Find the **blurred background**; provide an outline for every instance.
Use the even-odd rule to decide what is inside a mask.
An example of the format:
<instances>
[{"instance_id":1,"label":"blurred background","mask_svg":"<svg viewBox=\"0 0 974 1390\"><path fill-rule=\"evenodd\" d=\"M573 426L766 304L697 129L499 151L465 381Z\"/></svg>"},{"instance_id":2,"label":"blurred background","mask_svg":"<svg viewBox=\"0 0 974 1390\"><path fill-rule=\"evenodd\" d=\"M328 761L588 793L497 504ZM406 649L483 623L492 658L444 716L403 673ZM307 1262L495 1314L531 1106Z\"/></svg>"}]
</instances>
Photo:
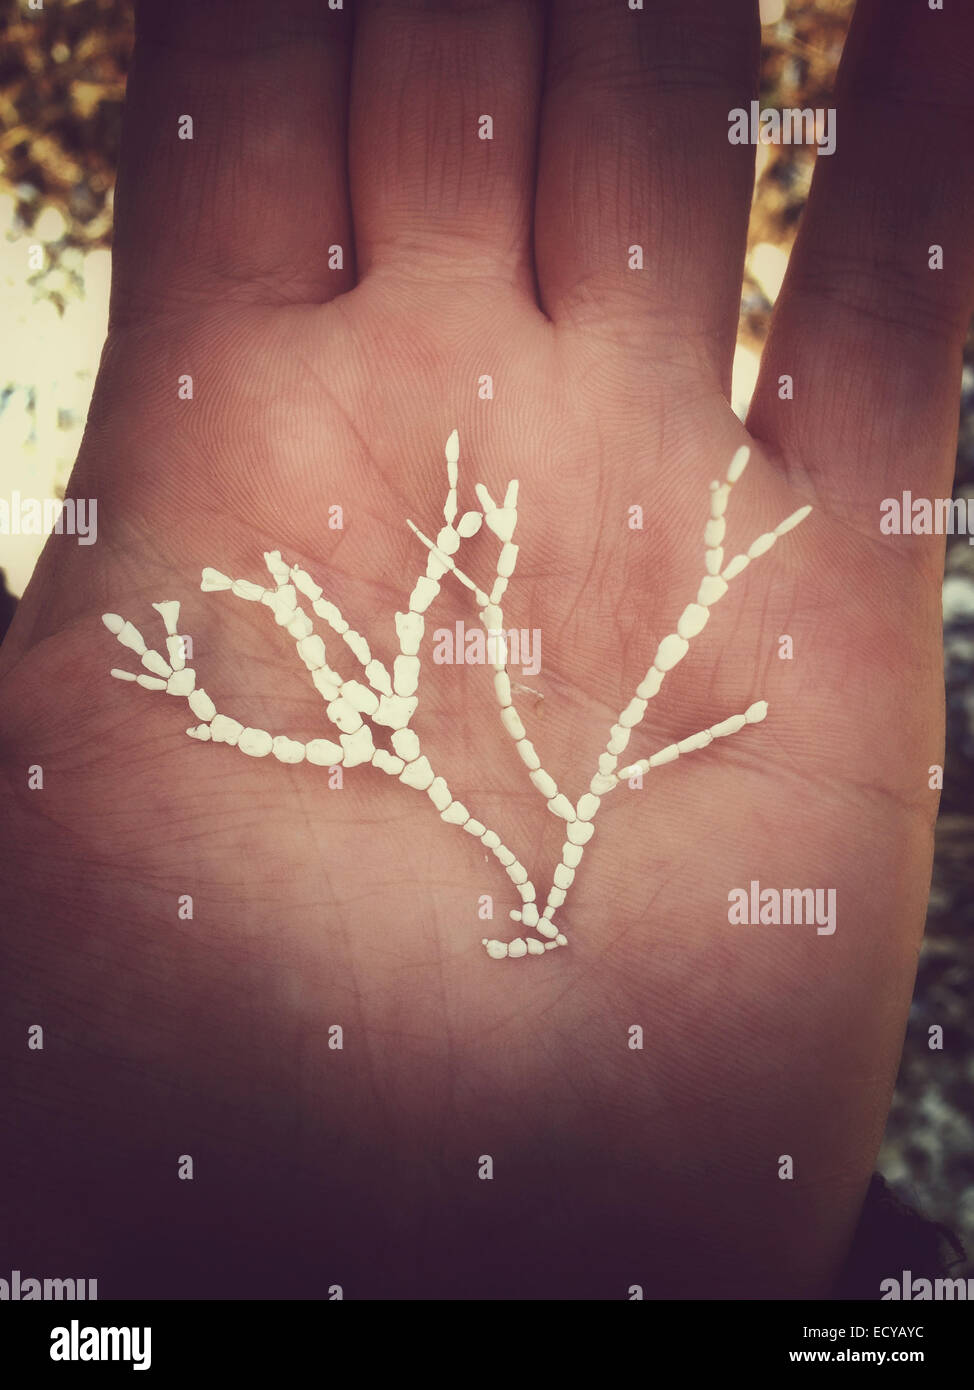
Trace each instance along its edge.
<instances>
[{"instance_id":1,"label":"blurred background","mask_svg":"<svg viewBox=\"0 0 974 1390\"><path fill-rule=\"evenodd\" d=\"M12 3L0 44L0 474L0 496L61 497L80 444L107 321L114 178L133 25L130 0L59 0L36 12ZM943 594L947 715L945 778L926 936L895 1098L878 1167L897 1195L959 1234L969 1256L952 1274L974 1274L974 941L974 548L960 535L949 538ZM813 173L815 150L800 146L759 146L734 381L734 408L743 417L756 379L759 357ZM854 0L762 0L762 106L827 107ZM0 634L4 630L44 543L44 536L0 536ZM965 354L954 496L967 496L974 516L974 333ZM929 1051L927 1029L934 1023L944 1027L943 1051ZM39 248L40 267L31 267L31 247Z\"/></svg>"}]
</instances>

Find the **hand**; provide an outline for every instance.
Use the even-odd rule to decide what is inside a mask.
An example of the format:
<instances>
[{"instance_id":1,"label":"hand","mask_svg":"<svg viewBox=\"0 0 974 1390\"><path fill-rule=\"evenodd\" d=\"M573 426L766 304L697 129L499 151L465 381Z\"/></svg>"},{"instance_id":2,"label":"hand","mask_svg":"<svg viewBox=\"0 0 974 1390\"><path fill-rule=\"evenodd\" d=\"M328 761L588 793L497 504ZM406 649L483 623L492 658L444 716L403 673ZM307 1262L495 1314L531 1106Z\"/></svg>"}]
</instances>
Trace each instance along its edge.
<instances>
[{"instance_id":1,"label":"hand","mask_svg":"<svg viewBox=\"0 0 974 1390\"><path fill-rule=\"evenodd\" d=\"M965 151L972 17L860 4L839 86L836 154L821 158L745 434L728 403L754 152L727 143L727 112L757 94L758 29L754 3L570 4L539 5L357 5L355 19L315 3L170 4L143 5L120 178L110 333L71 494L99 499L98 545L52 538L2 651L3 756L13 814L3 850L10 904L3 944L13 990L5 1027L14 1106L6 1188L14 1263L100 1276L100 1296L296 1296L553 1297L800 1296L826 1292L842 1259L874 1161L898 1062L928 888L936 801L927 770L942 757L938 541L878 533L884 496L949 496L962 342L974 283L971 170ZM445 440L458 427L461 513L518 478L518 566L503 604L507 626L541 631L542 670L515 699L544 765L577 803L615 721L701 581L709 485L750 437L752 460L730 499L725 562L802 505L811 516L738 577L649 707L622 760L634 761L765 699L768 719L612 791L558 922L569 943L538 958L489 960L480 939L522 936L515 887L475 837L443 823L427 798L369 766L345 769L340 791L321 769L189 740L184 703L109 679L109 667L142 668L103 628L103 612L122 613L157 647L166 635L152 602L178 599L199 685L240 722L303 739L336 737L293 644L264 605L198 589L203 566L269 585L263 551L304 567L391 668L395 625L427 557L405 518L433 537L443 523ZM415 728L455 795L522 857L543 902L564 840L500 724L489 667L433 664L432 631L479 620L470 594L449 574L428 613ZM750 885L836 890L836 928L730 924L728 893ZM462 543L456 563L487 589L500 543L486 530ZM361 682L361 667L326 630L330 661ZM43 1053L21 1042L34 1023L45 1026ZM929 244L945 246L945 270L927 270ZM193 1182L176 1178L182 1154L194 1157Z\"/></svg>"}]
</instances>

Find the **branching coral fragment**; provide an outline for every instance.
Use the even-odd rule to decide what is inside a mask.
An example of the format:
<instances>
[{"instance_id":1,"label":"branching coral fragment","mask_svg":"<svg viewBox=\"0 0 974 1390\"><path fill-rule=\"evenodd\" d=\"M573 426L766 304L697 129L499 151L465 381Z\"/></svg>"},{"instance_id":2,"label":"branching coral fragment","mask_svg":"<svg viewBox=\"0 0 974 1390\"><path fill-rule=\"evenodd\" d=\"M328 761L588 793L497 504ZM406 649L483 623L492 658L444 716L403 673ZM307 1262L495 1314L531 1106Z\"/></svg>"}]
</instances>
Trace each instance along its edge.
<instances>
[{"instance_id":1,"label":"branching coral fragment","mask_svg":"<svg viewBox=\"0 0 974 1390\"><path fill-rule=\"evenodd\" d=\"M618 770L619 759L663 682L708 623L711 608L726 594L730 581L808 515L810 507L800 508L722 568L725 515L731 490L743 474L750 453L745 445L734 455L724 481L710 484L710 515L705 527L705 570L694 602L685 606L674 631L663 637L642 682L612 727L588 789L574 804L542 763L513 701L502 602L516 568L518 480L510 480L499 504L483 482L474 487L480 508L458 515L459 439L455 429L445 444L448 489L443 509L444 524L433 541L410 520L406 522L427 551L426 573L418 575L404 611L394 613L397 653L391 673L304 568L286 563L278 550L263 555L272 585L231 578L208 566L202 571L202 592L229 591L235 598L264 605L295 642L297 654L325 703L325 713L337 736L307 741L250 727L219 711L184 660L183 641L177 630L180 606L174 599L153 604L166 630L166 657L148 647L137 627L117 614L103 614L103 622L121 644L141 658L144 673L112 668L113 677L185 699L198 722L185 731L194 739L226 744L253 758L272 756L281 763L350 768L367 764L428 797L445 823L459 826L495 855L520 895L521 906L509 914L527 933L510 941L483 939L489 958L536 956L568 943L553 918L564 903L595 827L594 821L603 799L622 780L652 770L766 718L765 701ZM564 825L566 836L542 915L528 870L495 832L476 819L433 768L411 723L418 707L425 617L448 573L471 592L487 637L494 690L502 724L548 810ZM500 541L491 589L483 589L454 560L464 542L485 527ZM328 661L325 637L299 601L299 593L331 636L337 636L362 668L363 680L347 679ZM390 733L392 749L379 746L375 740L383 729Z\"/></svg>"}]
</instances>

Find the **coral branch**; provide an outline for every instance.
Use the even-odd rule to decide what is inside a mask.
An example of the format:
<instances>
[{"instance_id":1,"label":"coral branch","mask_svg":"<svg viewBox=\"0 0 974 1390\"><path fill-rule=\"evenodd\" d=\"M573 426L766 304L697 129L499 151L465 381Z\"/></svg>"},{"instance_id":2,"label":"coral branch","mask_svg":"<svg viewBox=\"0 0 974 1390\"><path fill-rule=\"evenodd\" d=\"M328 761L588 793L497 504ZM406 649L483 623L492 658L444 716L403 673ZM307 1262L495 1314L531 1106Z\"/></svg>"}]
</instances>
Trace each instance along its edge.
<instances>
[{"instance_id":1,"label":"coral branch","mask_svg":"<svg viewBox=\"0 0 974 1390\"><path fill-rule=\"evenodd\" d=\"M675 743L667 745L649 757L640 760L620 770L615 774L616 780L626 780L676 760L680 756L709 747L714 740L730 736L742 730L745 726L762 722L767 716L768 706L766 701L758 701L749 706L744 713L731 716Z\"/></svg>"},{"instance_id":2,"label":"coral branch","mask_svg":"<svg viewBox=\"0 0 974 1390\"><path fill-rule=\"evenodd\" d=\"M710 483L710 515L705 527L705 574L700 581L696 601L686 606L674 631L660 641L650 667L635 694L611 728L605 752L599 756L598 769L575 808L578 819L591 828L569 829L543 915L549 917L563 904L583 855L584 846L591 837L602 797L615 788L623 774L615 772L621 755L627 748L633 730L641 723L650 700L659 692L666 675L686 656L692 639L702 632L710 618L710 609L728 590L729 581L744 570L751 560L769 551L777 538L797 526L812 510L808 506L798 509L771 532L756 538L745 556L737 556L720 575L726 524L725 515L731 491L744 473L751 453L746 444L736 451L728 467L724 483ZM726 727L738 720L754 723L766 716L767 705L762 703L751 706L746 716L736 716L637 763L626 777L670 761L692 747L701 747L735 729Z\"/></svg>"},{"instance_id":3,"label":"coral branch","mask_svg":"<svg viewBox=\"0 0 974 1390\"><path fill-rule=\"evenodd\" d=\"M472 817L464 804L454 799L445 779L437 777L427 759L421 755L418 736L410 729L396 730L392 736L395 755L373 746L371 732L361 717L353 728L345 728L338 743L323 739L304 741L254 728L219 712L207 691L195 685L195 673L190 667L174 673L157 652L148 649L139 630L118 615L105 613L102 621L123 645L139 654L148 670L158 674L138 676L122 669L111 670L114 677L185 697L199 723L186 730L188 735L200 741L226 744L255 759L271 755L281 762L293 765L305 761L318 766L350 768L367 762L416 790L425 791L445 823L457 825L477 838L495 855L525 900L534 900L534 890L527 877L527 871L497 834ZM350 702L356 682L342 682L342 692L348 708L340 712L328 708L334 722L350 723L357 710ZM510 943L514 955L542 953L548 943L532 939L520 945ZM243 597L256 599L255 585L238 593ZM275 610L283 616L290 610L290 599L285 599L283 607ZM233 587L214 581L214 572L208 576L212 588ZM267 561L271 565L277 553L272 552Z\"/></svg>"},{"instance_id":4,"label":"coral branch","mask_svg":"<svg viewBox=\"0 0 974 1390\"><path fill-rule=\"evenodd\" d=\"M512 540L516 525L517 480L512 480L507 487L503 508L496 507L490 494L482 484L477 485L478 496L485 508L485 516L491 529L501 528L504 539L498 558L495 583L489 596L450 559L448 568L474 595L479 606L479 618L486 632L494 677L494 688L500 709L501 722L514 743L534 787L544 798L549 812L566 822L575 820L576 814L571 802L559 789L554 777L543 767L532 742L527 737L523 722L513 702L503 612L500 602L515 568L518 549ZM438 549L409 521L417 537L433 551ZM530 912L522 918L529 925L534 925Z\"/></svg>"},{"instance_id":5,"label":"coral branch","mask_svg":"<svg viewBox=\"0 0 974 1390\"><path fill-rule=\"evenodd\" d=\"M202 591L230 590L237 598L264 603L290 635L338 733L337 740L316 739L306 742L246 726L220 712L185 663L183 641L177 632L180 603L170 600L153 604L165 625L167 657L148 648L138 628L115 613L103 614L103 622L121 644L139 656L145 671L111 670L115 678L185 698L198 723L185 732L197 740L227 744L256 759L271 755L281 762L350 768L366 763L428 797L445 823L459 826L495 855L520 895L522 907L509 915L540 934L510 940L482 939L489 958L536 956L568 942L552 919L565 900L594 829L602 798L622 780L653 770L766 718L767 704L760 700L737 714L618 770L619 759L667 674L681 661L733 579L808 515L810 507L800 508L723 567L725 515L731 490L743 473L750 455L746 445L734 455L723 483L712 482L705 534L705 569L695 601L684 609L674 631L661 640L645 677L614 725L588 789L574 806L539 760L513 702L502 601L515 571L519 549L513 539L517 525L518 480L509 481L500 504L482 482L474 487L481 509L458 514L459 439L455 429L446 441L447 490L443 510L444 524L432 541L411 520L407 523L428 551L425 574L418 575L405 611L394 614L398 650L391 672L303 568L285 563L278 550L263 555L274 588L227 576L207 566L202 572ZM449 572L473 594L486 633L501 721L550 811L565 823L566 836L542 917L528 871L494 831L472 816L432 767L410 722L417 708L425 617ZM463 541L476 535L484 523L500 542L494 582L489 595L453 559ZM298 593L311 602L312 613L343 641L363 669L365 681L347 680L327 663L325 641L298 599ZM379 726L391 730L392 749L376 747L375 734Z\"/></svg>"},{"instance_id":6,"label":"coral branch","mask_svg":"<svg viewBox=\"0 0 974 1390\"><path fill-rule=\"evenodd\" d=\"M707 747L715 740L737 733L747 725L764 721L768 710L767 701L752 703L743 714L735 715L659 750L654 754L607 775L616 784L674 761L679 757ZM567 828L568 839L563 847L561 863L555 869L554 884L548 895L543 916L549 918L562 906L584 854L584 847L594 834L594 818L599 808L601 799L592 794L587 794L579 800L579 821Z\"/></svg>"},{"instance_id":7,"label":"coral branch","mask_svg":"<svg viewBox=\"0 0 974 1390\"><path fill-rule=\"evenodd\" d=\"M812 511L809 506L802 507L787 518L773 531L759 536L744 555L736 556L720 574L723 557L723 542L726 525L725 515L731 491L743 474L750 456L749 446L741 446L732 457L723 485L715 481L710 484L710 517L705 526L706 572L700 583L695 601L684 608L675 630L660 641L652 662L634 696L611 728L605 754L599 759L599 770L590 783L589 792L598 798L605 794L618 782L612 775L635 727L641 722L649 701L658 693L666 676L686 655L693 639L701 633L709 621L711 608L727 593L729 584L753 559L767 552L779 537L797 526Z\"/></svg>"},{"instance_id":8,"label":"coral branch","mask_svg":"<svg viewBox=\"0 0 974 1390\"><path fill-rule=\"evenodd\" d=\"M285 735L273 736L266 731L246 726L239 721L218 712L212 699L203 687L197 687L194 668L181 667L178 671L169 669L159 653L147 648L138 630L117 614L103 614L103 622L122 644L137 652L148 669L157 673L152 676L136 676L122 669L113 669L110 674L121 680L136 681L144 687L186 698L191 711L200 722L185 731L197 740L228 744L255 758L272 754L281 762L294 764L306 760L319 765L333 766L347 762L352 765L347 748L327 740L320 739L305 743ZM176 624L163 614L168 629ZM170 604L154 604L161 613Z\"/></svg>"}]
</instances>

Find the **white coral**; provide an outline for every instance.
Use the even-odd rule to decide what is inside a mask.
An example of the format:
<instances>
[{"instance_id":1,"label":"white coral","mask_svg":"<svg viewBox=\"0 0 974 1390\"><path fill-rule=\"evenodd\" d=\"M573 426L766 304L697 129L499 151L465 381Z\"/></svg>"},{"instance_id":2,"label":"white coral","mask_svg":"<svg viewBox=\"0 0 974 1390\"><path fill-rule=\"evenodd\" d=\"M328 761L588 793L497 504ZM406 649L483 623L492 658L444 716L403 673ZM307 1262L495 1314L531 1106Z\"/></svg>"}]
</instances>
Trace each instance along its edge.
<instances>
[{"instance_id":1,"label":"white coral","mask_svg":"<svg viewBox=\"0 0 974 1390\"><path fill-rule=\"evenodd\" d=\"M167 658L148 648L139 630L117 614L103 614L103 622L119 641L141 658L145 674L112 669L112 676L185 698L198 722L186 732L195 739L229 744L252 758L271 756L282 762L351 768L366 763L429 797L444 823L458 826L477 838L500 861L522 901L510 914L528 933L509 942L485 938L482 943L491 959L542 954L568 942L553 919L569 893L602 800L621 781L657 768L765 718L768 704L762 702L619 769L619 759L666 674L682 660L732 579L809 514L810 507L801 508L723 567L724 516L732 487L742 475L750 454L746 446L736 452L723 483L711 483L704 574L695 600L684 609L674 631L662 638L643 680L613 726L588 790L574 804L541 762L512 699L502 601L515 570L518 481L509 482L499 503L482 483L475 486L481 510L464 512L456 526L459 444L455 429L445 444L449 488L443 510L444 524L433 541L410 521L406 522L428 551L426 573L417 578L405 611L394 614L398 648L391 673L372 653L366 638L351 628L310 575L272 551L263 556L274 586L232 579L209 566L202 571L202 591L229 590L236 598L264 603L295 641L297 654L325 702L327 716L338 738L302 741L246 726L219 711L183 660L178 628L179 603L171 600L154 604L165 625ZM539 914L535 887L527 871L497 833L473 817L431 765L411 724L418 705L425 616L448 572L471 592L486 630L501 721L549 811L564 824L566 837L543 912ZM483 523L501 542L490 592L477 585L452 558ZM346 680L327 663L325 642L299 600L299 594L310 602L312 611L348 648L363 669L364 681ZM374 743L376 725L391 730L392 753Z\"/></svg>"}]
</instances>

